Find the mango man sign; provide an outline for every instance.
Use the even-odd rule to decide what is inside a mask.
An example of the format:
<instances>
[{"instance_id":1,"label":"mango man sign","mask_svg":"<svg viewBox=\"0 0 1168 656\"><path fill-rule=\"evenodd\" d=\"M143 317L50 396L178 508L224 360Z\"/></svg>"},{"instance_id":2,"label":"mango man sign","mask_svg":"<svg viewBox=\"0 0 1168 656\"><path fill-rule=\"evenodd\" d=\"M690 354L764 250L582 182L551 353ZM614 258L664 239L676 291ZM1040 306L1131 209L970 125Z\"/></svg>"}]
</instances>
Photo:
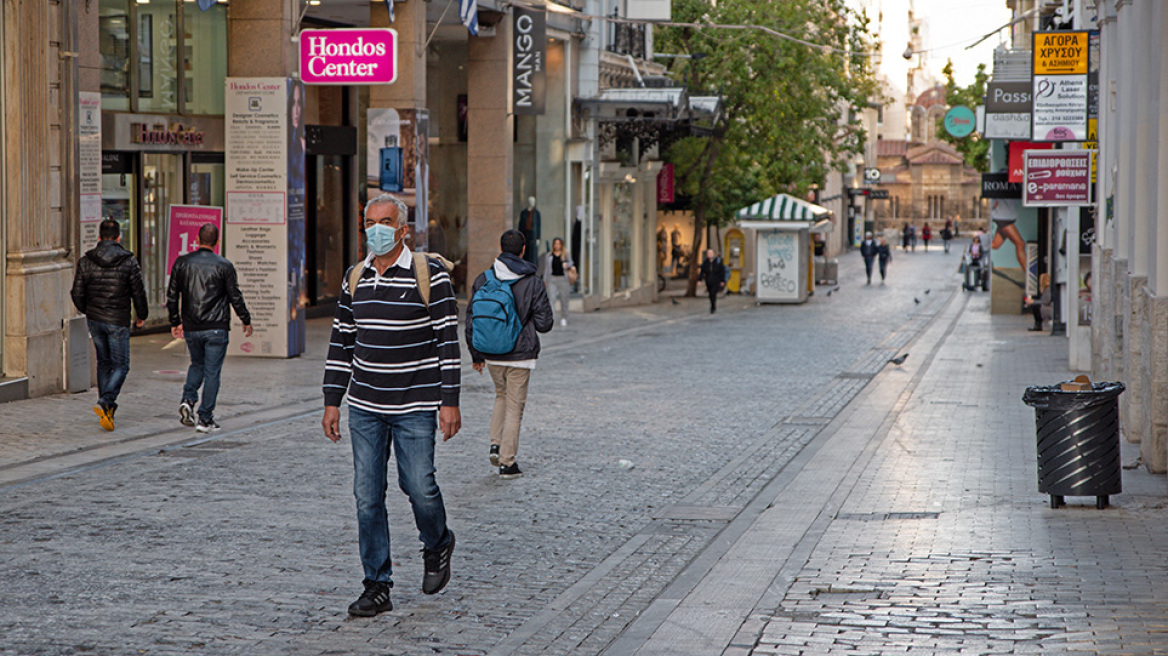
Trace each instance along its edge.
<instances>
[{"instance_id":1,"label":"mango man sign","mask_svg":"<svg viewBox=\"0 0 1168 656\"><path fill-rule=\"evenodd\" d=\"M396 80L398 67L397 54L397 32L388 28L363 28L359 29L319 29L303 30L299 37L299 59L301 80L306 84L393 84Z\"/></svg>"}]
</instances>

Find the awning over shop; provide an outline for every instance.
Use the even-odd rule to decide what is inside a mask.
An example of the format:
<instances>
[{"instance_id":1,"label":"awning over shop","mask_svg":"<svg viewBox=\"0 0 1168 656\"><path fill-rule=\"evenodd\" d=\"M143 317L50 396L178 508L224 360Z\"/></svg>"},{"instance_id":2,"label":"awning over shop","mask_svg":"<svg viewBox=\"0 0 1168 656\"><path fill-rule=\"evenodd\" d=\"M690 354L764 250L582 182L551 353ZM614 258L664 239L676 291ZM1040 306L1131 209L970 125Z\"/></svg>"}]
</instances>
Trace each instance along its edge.
<instances>
[{"instance_id":1,"label":"awning over shop","mask_svg":"<svg viewBox=\"0 0 1168 656\"><path fill-rule=\"evenodd\" d=\"M752 229L811 229L815 232L830 232L832 225L828 218L830 211L822 207L786 194L780 194L739 210L734 216L741 227Z\"/></svg>"}]
</instances>

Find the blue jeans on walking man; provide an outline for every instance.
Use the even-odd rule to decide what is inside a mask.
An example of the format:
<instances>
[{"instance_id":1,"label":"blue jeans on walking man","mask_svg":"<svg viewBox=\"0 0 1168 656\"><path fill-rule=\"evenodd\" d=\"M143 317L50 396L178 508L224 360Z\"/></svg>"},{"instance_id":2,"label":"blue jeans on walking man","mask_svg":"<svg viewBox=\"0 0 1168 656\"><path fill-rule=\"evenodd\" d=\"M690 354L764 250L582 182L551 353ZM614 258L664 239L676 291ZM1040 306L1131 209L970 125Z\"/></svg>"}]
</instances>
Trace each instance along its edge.
<instances>
[{"instance_id":1,"label":"blue jeans on walking man","mask_svg":"<svg viewBox=\"0 0 1168 656\"><path fill-rule=\"evenodd\" d=\"M221 372L229 341L229 332L223 329L214 329L201 331L187 331L184 335L190 359L182 400L193 407L199 399L199 388L202 387L202 402L198 408L198 418L206 423L212 421L220 384Z\"/></svg>"},{"instance_id":2,"label":"blue jeans on walking man","mask_svg":"<svg viewBox=\"0 0 1168 656\"><path fill-rule=\"evenodd\" d=\"M354 494L356 499L359 535L359 548L365 579L392 584L389 526L385 500L388 483L387 469L390 452L395 454L399 488L409 497L420 538L425 548L434 550L446 547L450 540L443 499L436 481L434 461L437 415L436 411L421 411L398 415L374 413L350 406L349 416L354 465Z\"/></svg>"},{"instance_id":3,"label":"blue jeans on walking man","mask_svg":"<svg viewBox=\"0 0 1168 656\"><path fill-rule=\"evenodd\" d=\"M87 324L94 343L97 362L97 374L99 397L99 404L108 409L116 409L117 405L116 401L128 374L130 356L129 347L130 327L89 320Z\"/></svg>"}]
</instances>

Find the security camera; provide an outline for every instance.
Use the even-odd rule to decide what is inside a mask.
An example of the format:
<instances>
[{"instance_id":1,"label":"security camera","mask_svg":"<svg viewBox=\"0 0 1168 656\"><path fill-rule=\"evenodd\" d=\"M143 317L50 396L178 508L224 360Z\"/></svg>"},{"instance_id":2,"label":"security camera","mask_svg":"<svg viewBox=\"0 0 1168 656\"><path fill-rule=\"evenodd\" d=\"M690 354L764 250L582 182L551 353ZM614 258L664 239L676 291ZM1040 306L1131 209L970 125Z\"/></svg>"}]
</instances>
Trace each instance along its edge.
<instances>
[{"instance_id":1,"label":"security camera","mask_svg":"<svg viewBox=\"0 0 1168 656\"><path fill-rule=\"evenodd\" d=\"M914 52L910 44L903 53L902 55L904 59L908 60L912 58Z\"/></svg>"}]
</instances>

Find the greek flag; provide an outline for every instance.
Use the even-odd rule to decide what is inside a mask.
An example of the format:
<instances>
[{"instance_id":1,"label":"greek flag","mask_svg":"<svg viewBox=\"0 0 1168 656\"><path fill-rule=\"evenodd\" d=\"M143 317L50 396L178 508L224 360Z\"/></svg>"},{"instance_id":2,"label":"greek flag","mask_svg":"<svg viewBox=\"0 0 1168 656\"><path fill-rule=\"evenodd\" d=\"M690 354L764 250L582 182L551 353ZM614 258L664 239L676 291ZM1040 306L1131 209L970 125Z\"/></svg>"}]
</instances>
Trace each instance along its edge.
<instances>
[{"instance_id":1,"label":"greek flag","mask_svg":"<svg viewBox=\"0 0 1168 656\"><path fill-rule=\"evenodd\" d=\"M392 25L395 21L394 4L395 0L385 0L385 3L388 15L388 22Z\"/></svg>"},{"instance_id":2,"label":"greek flag","mask_svg":"<svg viewBox=\"0 0 1168 656\"><path fill-rule=\"evenodd\" d=\"M465 25L471 34L477 36L478 32L477 0L459 0L460 4L460 20Z\"/></svg>"},{"instance_id":3,"label":"greek flag","mask_svg":"<svg viewBox=\"0 0 1168 656\"><path fill-rule=\"evenodd\" d=\"M200 10L205 12L215 5L217 0L198 0L198 6Z\"/></svg>"}]
</instances>

